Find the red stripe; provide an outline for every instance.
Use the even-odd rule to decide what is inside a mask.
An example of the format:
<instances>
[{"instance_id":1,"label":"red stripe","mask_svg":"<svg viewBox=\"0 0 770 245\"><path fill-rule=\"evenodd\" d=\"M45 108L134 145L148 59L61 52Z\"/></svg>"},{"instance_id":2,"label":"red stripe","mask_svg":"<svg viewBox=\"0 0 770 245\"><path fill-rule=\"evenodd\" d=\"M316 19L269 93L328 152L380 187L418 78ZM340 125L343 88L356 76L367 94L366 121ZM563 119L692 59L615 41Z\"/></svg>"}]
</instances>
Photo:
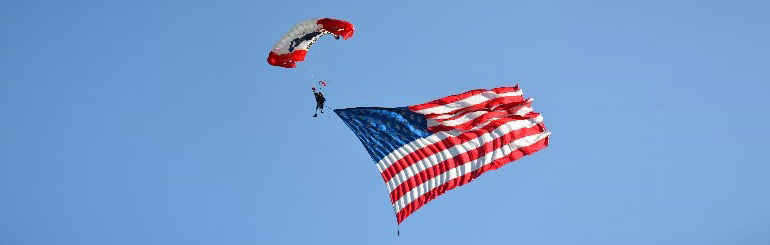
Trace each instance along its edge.
<instances>
[{"instance_id":1,"label":"red stripe","mask_svg":"<svg viewBox=\"0 0 770 245\"><path fill-rule=\"evenodd\" d=\"M507 156L499 159L472 172L463 176L453 179L426 193L414 200L396 214L399 225L404 219L430 201L441 195L447 191L470 182L487 171L496 169L522 157L536 152L544 148L548 145L548 137L532 145L518 149Z\"/></svg>"},{"instance_id":2,"label":"red stripe","mask_svg":"<svg viewBox=\"0 0 770 245\"><path fill-rule=\"evenodd\" d=\"M426 109L445 105L451 103L459 101L478 94L489 91L492 91L499 94L501 93L514 92L519 90L518 85L513 87L505 87L495 88L491 90L481 89L473 90L460 94L449 96L429 102L422 104L407 107L413 111L418 111Z\"/></svg>"},{"instance_id":3,"label":"red stripe","mask_svg":"<svg viewBox=\"0 0 770 245\"><path fill-rule=\"evenodd\" d=\"M476 160L485 155L513 142L518 139L528 136L540 134L546 130L538 124L532 127L515 130L485 143L481 146L474 149L445 160L435 165L420 172L406 180L390 192L391 200L393 204L409 191L423 183L452 169L472 161Z\"/></svg>"},{"instance_id":4,"label":"red stripe","mask_svg":"<svg viewBox=\"0 0 770 245\"><path fill-rule=\"evenodd\" d=\"M516 120L522 120L531 119L536 117L540 114L533 113L524 117L510 117L496 120L480 129L470 132L466 132L454 137L449 137L440 141L421 148L399 159L384 170L382 172L383 179L387 182L388 181L399 172L417 162L432 155L462 143L475 139L481 135L491 131L506 123Z\"/></svg>"},{"instance_id":5,"label":"red stripe","mask_svg":"<svg viewBox=\"0 0 770 245\"><path fill-rule=\"evenodd\" d=\"M438 122L456 119L461 117L468 113L480 110L490 110L495 108L501 105L507 104L524 102L523 96L507 96L505 97L497 98L471 106L458 109L454 111L448 113L430 114L422 114L425 116ZM438 116L452 115L452 117L443 119L437 119Z\"/></svg>"},{"instance_id":6,"label":"red stripe","mask_svg":"<svg viewBox=\"0 0 770 245\"><path fill-rule=\"evenodd\" d=\"M528 101L523 103L515 104L509 104L501 106L478 117L462 124L453 126L439 125L428 127L428 130L434 133L442 131L455 130L470 130L487 121L493 118L499 118L516 117L515 113L521 109L525 107L531 107L531 102Z\"/></svg>"}]
</instances>

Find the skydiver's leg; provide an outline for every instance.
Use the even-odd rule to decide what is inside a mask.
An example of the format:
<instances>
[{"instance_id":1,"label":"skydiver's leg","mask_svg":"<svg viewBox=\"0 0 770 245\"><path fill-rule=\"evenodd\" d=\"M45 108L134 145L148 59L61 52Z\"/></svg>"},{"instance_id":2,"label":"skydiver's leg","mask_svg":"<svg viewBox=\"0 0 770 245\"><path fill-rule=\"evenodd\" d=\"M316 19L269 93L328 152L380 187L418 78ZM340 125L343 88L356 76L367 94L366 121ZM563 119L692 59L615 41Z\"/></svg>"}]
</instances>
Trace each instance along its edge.
<instances>
[{"instance_id":1,"label":"skydiver's leg","mask_svg":"<svg viewBox=\"0 0 770 245\"><path fill-rule=\"evenodd\" d=\"M316 110L315 108L316 112L316 116L318 111L320 109L321 109L321 113L323 113L322 106L320 103L317 103Z\"/></svg>"}]
</instances>

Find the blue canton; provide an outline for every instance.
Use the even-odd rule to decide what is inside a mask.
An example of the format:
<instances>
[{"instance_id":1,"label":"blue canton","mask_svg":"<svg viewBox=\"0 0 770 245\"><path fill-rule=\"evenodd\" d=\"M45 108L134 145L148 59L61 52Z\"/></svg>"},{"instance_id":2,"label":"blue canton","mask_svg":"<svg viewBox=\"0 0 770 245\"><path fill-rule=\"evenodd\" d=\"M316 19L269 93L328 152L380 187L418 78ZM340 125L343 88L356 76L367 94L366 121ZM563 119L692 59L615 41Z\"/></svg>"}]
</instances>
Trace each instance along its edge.
<instances>
[{"instance_id":1,"label":"blue canton","mask_svg":"<svg viewBox=\"0 0 770 245\"><path fill-rule=\"evenodd\" d=\"M334 111L355 134L359 139L367 150L375 163L379 161L393 151L417 139L426 137L432 134L427 128L426 118L422 115L414 112L405 107L391 108L365 107L358 108L336 109Z\"/></svg>"}]
</instances>

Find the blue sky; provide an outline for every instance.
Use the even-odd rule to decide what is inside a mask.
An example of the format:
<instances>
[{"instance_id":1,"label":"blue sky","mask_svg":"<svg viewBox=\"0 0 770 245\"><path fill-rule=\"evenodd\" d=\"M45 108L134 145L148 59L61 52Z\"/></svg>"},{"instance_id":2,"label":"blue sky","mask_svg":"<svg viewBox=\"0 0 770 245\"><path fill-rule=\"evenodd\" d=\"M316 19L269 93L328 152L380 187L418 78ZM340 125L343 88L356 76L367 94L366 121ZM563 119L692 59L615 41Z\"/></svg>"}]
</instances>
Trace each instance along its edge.
<instances>
[{"instance_id":1,"label":"blue sky","mask_svg":"<svg viewBox=\"0 0 770 245\"><path fill-rule=\"evenodd\" d=\"M770 68L769 2L763 1L386 1L353 3L341 1L9 1L0 2L0 235L0 244L435 244L770 244L770 168L767 151ZM321 78L331 82L326 94L332 108L411 105L467 90L520 84L553 133L549 148L479 178L436 199L409 217L401 226L401 236L395 236L396 224L384 183L363 147L339 119L330 113L311 119L314 102L308 84ZM271 67L264 61L274 42L293 24L312 17L332 17L350 21L358 27L354 37L345 42L326 37L313 46L309 59L294 70Z\"/></svg>"}]
</instances>

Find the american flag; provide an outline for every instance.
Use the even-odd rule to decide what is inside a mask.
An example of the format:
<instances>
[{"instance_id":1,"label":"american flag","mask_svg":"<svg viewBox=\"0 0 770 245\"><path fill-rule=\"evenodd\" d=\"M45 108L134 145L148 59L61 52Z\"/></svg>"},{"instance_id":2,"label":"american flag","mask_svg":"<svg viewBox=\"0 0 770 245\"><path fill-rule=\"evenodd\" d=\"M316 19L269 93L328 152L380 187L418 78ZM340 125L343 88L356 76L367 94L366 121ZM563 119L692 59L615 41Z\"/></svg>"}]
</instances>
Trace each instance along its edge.
<instances>
[{"instance_id":1,"label":"american flag","mask_svg":"<svg viewBox=\"0 0 770 245\"><path fill-rule=\"evenodd\" d=\"M546 147L551 133L544 127L542 115L532 110L532 99L525 99L518 85L514 87L502 87L489 90L479 89L413 106L393 108L363 107L334 110L359 139L370 154L386 183L398 223L430 201L449 190L470 182L487 171L495 169Z\"/></svg>"}]
</instances>

